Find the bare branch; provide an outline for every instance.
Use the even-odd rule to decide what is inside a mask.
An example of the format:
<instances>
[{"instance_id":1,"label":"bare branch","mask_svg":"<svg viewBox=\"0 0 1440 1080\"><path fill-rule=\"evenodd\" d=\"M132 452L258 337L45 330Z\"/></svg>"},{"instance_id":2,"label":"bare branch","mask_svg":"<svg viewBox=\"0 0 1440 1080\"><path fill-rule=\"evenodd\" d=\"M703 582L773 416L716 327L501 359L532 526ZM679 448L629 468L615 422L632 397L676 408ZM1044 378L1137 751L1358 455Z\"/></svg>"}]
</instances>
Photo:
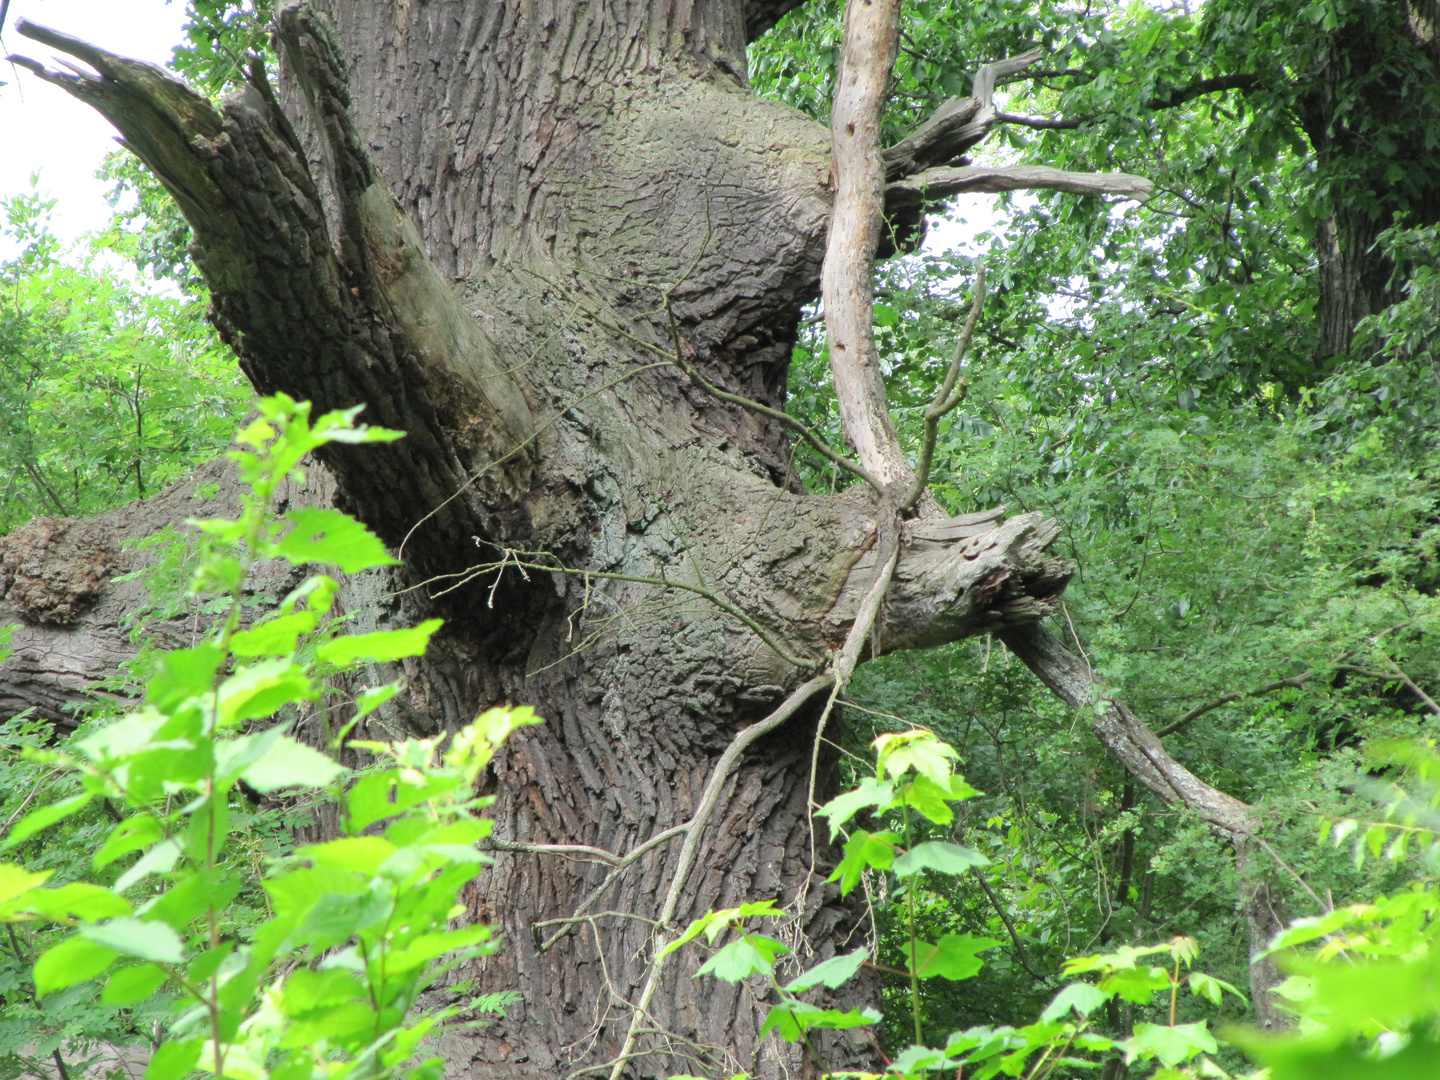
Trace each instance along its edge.
<instances>
[{"instance_id":1,"label":"bare branch","mask_svg":"<svg viewBox=\"0 0 1440 1080\"><path fill-rule=\"evenodd\" d=\"M901 506L902 513L915 506L925 491L928 484L940 419L963 402L969 383L958 375L982 309L985 295L985 269L983 265L978 268L973 300L970 313L957 340L950 366L942 383L924 416L924 432L913 485Z\"/></svg>"},{"instance_id":2,"label":"bare branch","mask_svg":"<svg viewBox=\"0 0 1440 1080\"><path fill-rule=\"evenodd\" d=\"M1178 732L1200 717L1231 702L1248 697L1260 696L1284 688L1301 686L1317 673L1313 671L1307 671L1299 675L1284 679L1274 681L1247 691L1229 692L1212 701L1196 707L1174 722L1160 729L1155 734L1159 739Z\"/></svg>"},{"instance_id":3,"label":"bare branch","mask_svg":"<svg viewBox=\"0 0 1440 1080\"><path fill-rule=\"evenodd\" d=\"M1261 77L1254 74L1235 74L1202 79L1146 101L1142 107L1148 110L1157 111L1177 107L1203 95L1235 89L1247 92L1261 86ZM1034 117L1005 113L996 113L995 122L1023 126L1038 130L1073 130L1107 116L1119 115L1116 111L1093 113L1064 118Z\"/></svg>"},{"instance_id":4,"label":"bare branch","mask_svg":"<svg viewBox=\"0 0 1440 1080\"><path fill-rule=\"evenodd\" d=\"M1151 196L1154 185L1147 179L1127 173L1075 173L1043 166L1014 166L999 168L964 167L954 168L936 168L890 183L886 190L887 209L891 210L908 205L927 204L960 193L1001 193L1010 191L1039 189L1056 190L1082 195L1116 195L1145 203Z\"/></svg>"},{"instance_id":5,"label":"bare branch","mask_svg":"<svg viewBox=\"0 0 1440 1080\"><path fill-rule=\"evenodd\" d=\"M700 837L732 767L746 748L756 740L788 719L811 697L834 684L834 676L827 674L813 678L798 688L771 714L738 733L716 763L688 826L677 864L658 917L661 925L668 925L673 917L697 850ZM647 980L633 1013L631 1023L610 1075L610 1080L619 1080L632 1054L635 1041L658 984L664 960L659 956L668 943L656 945L656 957L650 965Z\"/></svg>"},{"instance_id":6,"label":"bare branch","mask_svg":"<svg viewBox=\"0 0 1440 1080\"><path fill-rule=\"evenodd\" d=\"M894 180L934 166L950 163L989 134L996 117L993 107L993 93L997 80L1022 71L1042 56L1041 50L1033 50L1020 56L985 65L977 72L971 97L947 99L928 119L905 138L882 154L887 179Z\"/></svg>"},{"instance_id":7,"label":"bare branch","mask_svg":"<svg viewBox=\"0 0 1440 1080\"><path fill-rule=\"evenodd\" d=\"M890 415L874 338L872 268L881 233L885 186L878 141L879 120L898 43L899 0L850 1L846 9L844 41L832 111L831 136L837 189L833 205L822 277L823 302L834 383L843 428L864 467L885 485L908 484L912 475Z\"/></svg>"}]
</instances>

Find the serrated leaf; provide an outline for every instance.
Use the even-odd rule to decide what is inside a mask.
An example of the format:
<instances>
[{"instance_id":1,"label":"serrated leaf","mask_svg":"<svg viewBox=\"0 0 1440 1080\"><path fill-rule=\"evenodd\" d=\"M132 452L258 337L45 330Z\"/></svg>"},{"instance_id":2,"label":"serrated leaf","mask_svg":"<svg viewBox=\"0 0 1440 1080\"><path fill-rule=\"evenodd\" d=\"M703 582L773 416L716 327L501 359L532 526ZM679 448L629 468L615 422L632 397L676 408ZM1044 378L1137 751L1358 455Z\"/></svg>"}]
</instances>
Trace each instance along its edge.
<instances>
[{"instance_id":1,"label":"serrated leaf","mask_svg":"<svg viewBox=\"0 0 1440 1080\"><path fill-rule=\"evenodd\" d=\"M24 898L23 907L47 918L56 920L77 919L92 920L130 914L131 906L125 898L106 888L88 883L76 882L52 889L38 889Z\"/></svg>"},{"instance_id":2,"label":"serrated leaf","mask_svg":"<svg viewBox=\"0 0 1440 1080\"><path fill-rule=\"evenodd\" d=\"M4 910L11 910L18 904L23 902L27 894L40 888L54 872L53 870L37 871L30 871L21 866L11 863L0 863L0 903Z\"/></svg>"},{"instance_id":3,"label":"serrated leaf","mask_svg":"<svg viewBox=\"0 0 1440 1080\"><path fill-rule=\"evenodd\" d=\"M899 877L908 877L926 869L953 876L962 874L970 868L989 865L989 860L977 851L944 841L929 841L917 845L894 860L892 870Z\"/></svg>"},{"instance_id":4,"label":"serrated leaf","mask_svg":"<svg viewBox=\"0 0 1440 1080\"><path fill-rule=\"evenodd\" d=\"M72 936L44 953L36 961L33 975L37 994L42 996L97 976L107 969L118 956L117 951L79 936Z\"/></svg>"},{"instance_id":5,"label":"serrated leaf","mask_svg":"<svg viewBox=\"0 0 1440 1080\"><path fill-rule=\"evenodd\" d=\"M287 659L264 660L241 668L222 683L219 690L219 711L221 725L230 726L249 720L268 717L286 705L313 698L315 694L313 683L304 668Z\"/></svg>"},{"instance_id":6,"label":"serrated leaf","mask_svg":"<svg viewBox=\"0 0 1440 1080\"><path fill-rule=\"evenodd\" d=\"M895 801L894 784L872 777L866 777L853 789L836 796L818 811L816 815L829 819L831 827L830 839L833 843L842 826L861 810L866 808L889 809Z\"/></svg>"},{"instance_id":7,"label":"serrated leaf","mask_svg":"<svg viewBox=\"0 0 1440 1080\"><path fill-rule=\"evenodd\" d=\"M325 755L287 735L276 738L261 757L240 772L241 778L258 792L265 793L289 787L323 788L348 771Z\"/></svg>"},{"instance_id":8,"label":"serrated leaf","mask_svg":"<svg viewBox=\"0 0 1440 1080\"><path fill-rule=\"evenodd\" d=\"M1168 1026L1142 1022L1136 1024L1131 1038L1117 1042L1117 1046L1124 1050L1127 1064L1138 1059L1156 1058L1168 1067L1178 1065L1202 1052L1214 1054L1218 1051L1218 1045L1203 1022L1198 1022Z\"/></svg>"},{"instance_id":9,"label":"serrated leaf","mask_svg":"<svg viewBox=\"0 0 1440 1080\"><path fill-rule=\"evenodd\" d=\"M123 821L112 829L106 841L94 855L92 861L94 869L98 870L131 852L146 847L162 838L163 834L159 821L148 814L137 814Z\"/></svg>"},{"instance_id":10,"label":"serrated leaf","mask_svg":"<svg viewBox=\"0 0 1440 1080\"><path fill-rule=\"evenodd\" d=\"M1071 1010L1082 1019L1087 1017L1098 1007L1108 1001L1110 996L1091 984L1083 983L1072 983L1059 991L1051 1002L1041 1014L1041 1019L1046 1022L1067 1018Z\"/></svg>"},{"instance_id":11,"label":"serrated leaf","mask_svg":"<svg viewBox=\"0 0 1440 1080\"><path fill-rule=\"evenodd\" d=\"M79 933L88 940L122 954L160 963L181 963L184 958L184 947L176 931L166 923L127 916L113 919L105 923L80 926Z\"/></svg>"},{"instance_id":12,"label":"serrated leaf","mask_svg":"<svg viewBox=\"0 0 1440 1080\"><path fill-rule=\"evenodd\" d=\"M166 981L167 976L164 970L151 963L123 969L110 976L100 998L107 1004L124 1007L149 999Z\"/></svg>"},{"instance_id":13,"label":"serrated leaf","mask_svg":"<svg viewBox=\"0 0 1440 1080\"><path fill-rule=\"evenodd\" d=\"M190 648L167 651L160 656L155 674L147 685L146 700L161 712L170 713L186 700L205 694L213 688L216 674L226 655L218 645L208 643Z\"/></svg>"},{"instance_id":14,"label":"serrated leaf","mask_svg":"<svg viewBox=\"0 0 1440 1080\"><path fill-rule=\"evenodd\" d=\"M265 621L233 635L230 642L231 651L237 656L246 657L271 656L288 656L294 652L300 637L313 631L319 623L319 612L311 610L300 610Z\"/></svg>"},{"instance_id":15,"label":"serrated leaf","mask_svg":"<svg viewBox=\"0 0 1440 1080\"><path fill-rule=\"evenodd\" d=\"M356 573L369 568L390 565L398 565L399 561L390 555L381 541L362 524L340 510L332 508L301 507L287 512L286 519L294 526L277 545L275 553L295 564L323 563L336 565L346 573Z\"/></svg>"},{"instance_id":16,"label":"serrated leaf","mask_svg":"<svg viewBox=\"0 0 1440 1080\"><path fill-rule=\"evenodd\" d=\"M193 1071L198 1063L205 1042L202 1038L183 1041L167 1040L162 1042L152 1055L146 1068L144 1080L181 1080Z\"/></svg>"},{"instance_id":17,"label":"serrated leaf","mask_svg":"<svg viewBox=\"0 0 1440 1080\"><path fill-rule=\"evenodd\" d=\"M877 770L892 780L912 769L917 776L926 777L947 791L950 786L951 762L958 760L958 755L954 749L930 732L922 730L913 730L908 732L883 734L874 741L877 751Z\"/></svg>"},{"instance_id":18,"label":"serrated leaf","mask_svg":"<svg viewBox=\"0 0 1440 1080\"><path fill-rule=\"evenodd\" d=\"M954 933L944 935L937 943L917 943L914 969L920 978L942 977L954 981L970 978L981 970L983 963L978 957L979 953L998 946L1000 942L987 938ZM910 959L907 954L906 965L910 970Z\"/></svg>"},{"instance_id":19,"label":"serrated leaf","mask_svg":"<svg viewBox=\"0 0 1440 1080\"><path fill-rule=\"evenodd\" d=\"M860 881L864 870L869 869L887 870L893 864L898 836L893 833L869 833L863 830L855 830L844 846L842 859L830 877L830 881L840 880L841 895L847 895Z\"/></svg>"},{"instance_id":20,"label":"serrated leaf","mask_svg":"<svg viewBox=\"0 0 1440 1080\"><path fill-rule=\"evenodd\" d=\"M6 849L17 846L33 835L81 810L91 802L96 795L87 792L66 798L33 811L20 820L13 828L4 845Z\"/></svg>"},{"instance_id":21,"label":"serrated leaf","mask_svg":"<svg viewBox=\"0 0 1440 1080\"><path fill-rule=\"evenodd\" d=\"M444 622L440 619L430 619L412 628L389 631L377 631L365 634L339 636L319 646L316 651L317 660L342 667L358 661L387 662L423 654L432 635Z\"/></svg>"},{"instance_id":22,"label":"serrated leaf","mask_svg":"<svg viewBox=\"0 0 1440 1080\"><path fill-rule=\"evenodd\" d=\"M765 936L748 934L718 950L697 972L696 976L711 974L728 982L735 982L755 974L771 974L774 960L780 952L788 951L783 944Z\"/></svg>"},{"instance_id":23,"label":"serrated leaf","mask_svg":"<svg viewBox=\"0 0 1440 1080\"><path fill-rule=\"evenodd\" d=\"M818 985L822 985L834 989L852 977L869 957L868 949L863 947L850 953L833 957L825 961L787 983L783 989L790 992L800 992Z\"/></svg>"},{"instance_id":24,"label":"serrated leaf","mask_svg":"<svg viewBox=\"0 0 1440 1080\"><path fill-rule=\"evenodd\" d=\"M116 893L123 892L148 874L169 872L180 856L182 849L177 839L171 838L158 843L147 852L118 879L113 888Z\"/></svg>"},{"instance_id":25,"label":"serrated leaf","mask_svg":"<svg viewBox=\"0 0 1440 1080\"><path fill-rule=\"evenodd\" d=\"M340 838L320 844L310 845L296 849L296 857L312 860L319 868L359 873L369 877L377 873L381 865L397 850L396 845L380 836L357 836Z\"/></svg>"}]
</instances>

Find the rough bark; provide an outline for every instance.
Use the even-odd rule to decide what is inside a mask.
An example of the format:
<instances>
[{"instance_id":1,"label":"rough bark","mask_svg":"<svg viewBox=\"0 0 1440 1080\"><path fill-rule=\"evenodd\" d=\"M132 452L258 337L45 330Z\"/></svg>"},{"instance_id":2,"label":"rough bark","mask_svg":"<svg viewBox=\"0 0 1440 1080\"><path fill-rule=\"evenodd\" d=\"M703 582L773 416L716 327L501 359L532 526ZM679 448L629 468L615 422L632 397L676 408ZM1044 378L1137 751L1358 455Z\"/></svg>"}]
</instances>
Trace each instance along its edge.
<instances>
[{"instance_id":1,"label":"rough bark","mask_svg":"<svg viewBox=\"0 0 1440 1080\"><path fill-rule=\"evenodd\" d=\"M428 734L457 727L490 703L533 703L549 722L516 738L493 770L501 854L468 896L472 917L501 924L507 947L475 972L483 989L519 988L524 1004L488 1029L446 1037L445 1054L473 1077L564 1077L612 1068L648 970L651 929L648 918L676 879L681 833L734 736L819 671L846 638L875 573L876 543L889 514L867 486L837 497L802 494L783 425L687 378L680 360L723 391L779 408L801 305L816 294L832 195L825 130L744 86L745 36L787 6L631 0L616 7L352 2L282 12L276 44L285 62L277 92L259 69L218 109L159 72L33 26L25 32L88 63L95 73L45 74L106 114L177 196L196 231L196 261L212 286L215 319L257 388L311 399L318 410L366 403L366 419L411 432L387 448L331 452L304 498L336 498L406 556L409 592L398 598L384 578L353 582L349 605L380 625L441 613L449 621L381 723ZM87 524L47 523L7 542L0 619L19 618L16 658L0 672L0 699L60 714L129 653L120 616L139 599L138 586L104 579L100 566L134 567L119 541L193 512L185 488ZM723 772L715 812L699 836L694 871L680 878L675 924L715 906L774 896L794 906L793 939L802 963L827 955L856 930L857 912L824 884L829 851L810 866L808 710L801 710ZM1034 514L1004 521L995 513L905 531L869 648L921 646L1043 617L1070 571L1044 554L1055 528ZM683 952L666 965L626 1076L747 1069L760 1076L800 1075L815 1064L759 1030L765 989L690 979L699 959ZM668 834L608 885L609 865L533 847L578 844L619 855ZM827 1067L872 1063L871 1046L858 1033L823 1044ZM570 917L605 883L589 916L543 947L535 924Z\"/></svg>"}]
</instances>

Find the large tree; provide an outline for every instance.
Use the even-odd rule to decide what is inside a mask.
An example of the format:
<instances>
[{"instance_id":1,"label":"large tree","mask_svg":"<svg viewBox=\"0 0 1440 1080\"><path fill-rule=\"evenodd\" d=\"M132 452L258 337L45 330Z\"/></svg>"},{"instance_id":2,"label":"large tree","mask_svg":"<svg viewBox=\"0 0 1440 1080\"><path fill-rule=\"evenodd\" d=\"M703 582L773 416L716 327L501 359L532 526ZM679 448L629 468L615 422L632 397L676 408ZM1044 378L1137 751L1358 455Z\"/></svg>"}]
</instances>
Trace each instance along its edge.
<instances>
[{"instance_id":1,"label":"large tree","mask_svg":"<svg viewBox=\"0 0 1440 1080\"><path fill-rule=\"evenodd\" d=\"M325 0L278 15L278 90L258 62L219 109L160 70L33 26L23 32L90 65L73 75L37 70L102 111L172 192L195 230L194 257L212 292L212 317L256 389L313 400L319 410L365 404L365 420L409 432L400 443L330 451L300 498L331 498L369 524L406 562L392 578L354 583L351 606L381 623L442 615L447 625L382 721L421 734L456 728L488 704L531 703L549 722L519 737L495 767L498 861L470 894L471 916L503 926L506 947L477 974L486 988L519 988L525 1003L502 1023L446 1045L450 1058L476 1077L665 1076L672 1072L747 1069L761 1076L801 1075L821 1064L757 1032L765 1007L747 988L696 982L684 953L656 968L655 937L710 907L777 896L789 909L799 954L825 956L860 928L858 911L824 883L833 855L811 829L810 805L827 787L816 724L859 658L996 631L1064 700L1086 708L1104 745L1160 799L1190 807L1249 857L1250 809L1189 775L1122 705L1096 700L1095 676L1038 623L1054 609L1071 568L1045 552L1058 527L1038 514L944 516L902 451L889 420L870 333L870 259L906 241L927 204L950 192L1028 187L1144 195L1137 177L966 168L957 158L990 130L994 79L1035 61L1028 55L978 71L973 98L955 99L884 156L875 145L878 109L896 45L895 2L857 4L830 131L747 87L745 45L794 5L786 0L510 5L474 0ZM0 621L22 621L0 699L56 719L127 652L118 615L133 596L108 580L128 559L119 542L189 513L196 482L149 504L83 523L42 519L5 540ZM786 372L803 306L821 292L822 262L837 391L856 460L842 463L856 482L840 495L805 494L791 456L791 438L816 439L783 413ZM1275 924L1261 882L1247 881L1246 902L1257 941ZM873 1057L864 1036L822 1046L827 1068Z\"/></svg>"}]
</instances>

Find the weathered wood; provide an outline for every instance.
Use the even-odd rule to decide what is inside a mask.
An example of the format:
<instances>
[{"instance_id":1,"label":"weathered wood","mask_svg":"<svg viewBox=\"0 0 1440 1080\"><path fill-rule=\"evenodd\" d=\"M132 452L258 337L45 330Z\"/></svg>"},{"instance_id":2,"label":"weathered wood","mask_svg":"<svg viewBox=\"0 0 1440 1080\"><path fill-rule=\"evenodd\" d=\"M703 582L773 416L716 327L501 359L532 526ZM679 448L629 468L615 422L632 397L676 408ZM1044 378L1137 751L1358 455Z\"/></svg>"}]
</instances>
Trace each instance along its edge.
<instances>
[{"instance_id":1,"label":"weathered wood","mask_svg":"<svg viewBox=\"0 0 1440 1080\"><path fill-rule=\"evenodd\" d=\"M1147 179L1126 173L1076 173L1043 166L1012 166L1008 167L938 167L894 181L886 186L886 204L889 212L894 213L908 206L927 205L957 194L968 193L999 193L1021 190L1055 190L1082 195L1112 195L1144 202L1152 196L1153 184Z\"/></svg>"}]
</instances>

